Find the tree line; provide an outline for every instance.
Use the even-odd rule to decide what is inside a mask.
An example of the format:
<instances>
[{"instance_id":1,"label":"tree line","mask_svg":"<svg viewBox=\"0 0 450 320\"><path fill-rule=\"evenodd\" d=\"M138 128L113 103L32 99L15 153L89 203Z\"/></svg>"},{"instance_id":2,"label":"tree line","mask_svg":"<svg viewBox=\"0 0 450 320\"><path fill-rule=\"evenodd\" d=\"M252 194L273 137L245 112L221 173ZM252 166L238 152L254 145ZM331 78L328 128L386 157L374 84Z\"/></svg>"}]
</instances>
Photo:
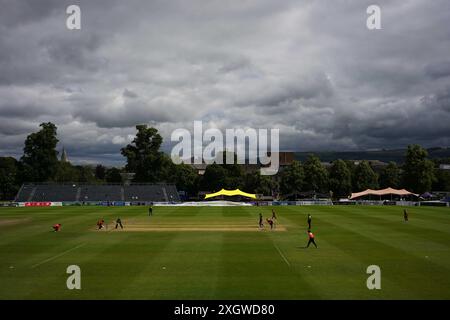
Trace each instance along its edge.
<instances>
[{"instance_id":1,"label":"tree line","mask_svg":"<svg viewBox=\"0 0 450 320\"><path fill-rule=\"evenodd\" d=\"M132 142L121 149L121 154L126 158L126 164L123 168L109 167L101 165L73 165L69 162L58 161L57 140L57 128L52 122L40 124L40 130L28 135L24 143L23 154L19 160L12 157L0 157L0 200L11 200L24 182L87 183L91 184L122 183L122 173L130 172L134 173L133 182L156 183L160 182L176 184L177 188L192 196L197 195L199 191L216 191L222 188L231 189L239 188L246 191L267 195L279 195L283 197L295 197L306 192L329 194L335 198L346 197L351 193L363 190L389 187L398 188L405 188L413 192L420 193L432 190L450 190L450 172L437 169L440 163L449 163L450 159L432 160L428 159L427 151L418 145L411 145L407 148L405 162L401 165L391 162L380 170L375 170L368 161L361 161L357 164L339 159L334 161L327 167L312 153L304 163L294 161L276 176L261 176L258 169L247 172L241 164L215 164L207 165L203 175L199 175L191 165L183 164L175 165L167 154L161 151L162 138L157 129L143 125L136 125L137 132Z\"/></svg>"}]
</instances>

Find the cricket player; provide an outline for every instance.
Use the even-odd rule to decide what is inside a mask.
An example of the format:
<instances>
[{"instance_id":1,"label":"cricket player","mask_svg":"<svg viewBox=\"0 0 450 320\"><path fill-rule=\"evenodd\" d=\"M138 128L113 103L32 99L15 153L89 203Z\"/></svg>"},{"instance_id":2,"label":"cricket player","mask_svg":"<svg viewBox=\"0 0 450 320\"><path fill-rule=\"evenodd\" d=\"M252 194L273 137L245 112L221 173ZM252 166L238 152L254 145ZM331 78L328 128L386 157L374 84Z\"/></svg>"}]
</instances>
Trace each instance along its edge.
<instances>
[{"instance_id":1,"label":"cricket player","mask_svg":"<svg viewBox=\"0 0 450 320\"><path fill-rule=\"evenodd\" d=\"M406 209L405 208L403 213L404 219L405 220L403 221L408 222L409 215Z\"/></svg>"},{"instance_id":2,"label":"cricket player","mask_svg":"<svg viewBox=\"0 0 450 320\"><path fill-rule=\"evenodd\" d=\"M276 214L273 208L272 211L272 220L275 219L277 219Z\"/></svg>"},{"instance_id":3,"label":"cricket player","mask_svg":"<svg viewBox=\"0 0 450 320\"><path fill-rule=\"evenodd\" d=\"M149 216L152 216L153 212L152 206L150 206L148 212Z\"/></svg>"},{"instance_id":4,"label":"cricket player","mask_svg":"<svg viewBox=\"0 0 450 320\"><path fill-rule=\"evenodd\" d=\"M56 232L60 231L61 227L61 225L59 222L57 225L56 223L53 227L54 232Z\"/></svg>"},{"instance_id":5,"label":"cricket player","mask_svg":"<svg viewBox=\"0 0 450 320\"><path fill-rule=\"evenodd\" d=\"M311 229L312 216L309 214L308 215L307 221L308 225L308 229Z\"/></svg>"},{"instance_id":6,"label":"cricket player","mask_svg":"<svg viewBox=\"0 0 450 320\"><path fill-rule=\"evenodd\" d=\"M306 247L307 249L312 242L315 246L317 249L317 244L315 242L314 237L315 239L313 232L312 234L311 230L308 230L308 234L309 240L307 245Z\"/></svg>"},{"instance_id":7,"label":"cricket player","mask_svg":"<svg viewBox=\"0 0 450 320\"><path fill-rule=\"evenodd\" d=\"M119 217L116 221L115 229L117 229L120 224L121 229L123 229L123 226L120 218Z\"/></svg>"},{"instance_id":8,"label":"cricket player","mask_svg":"<svg viewBox=\"0 0 450 320\"><path fill-rule=\"evenodd\" d=\"M262 228L264 227L263 222L263 217L261 213L259 213L259 227Z\"/></svg>"},{"instance_id":9,"label":"cricket player","mask_svg":"<svg viewBox=\"0 0 450 320\"><path fill-rule=\"evenodd\" d=\"M266 219L266 220L270 226L271 230L273 229L274 223L272 219Z\"/></svg>"},{"instance_id":10,"label":"cricket player","mask_svg":"<svg viewBox=\"0 0 450 320\"><path fill-rule=\"evenodd\" d=\"M98 220L97 224L98 230L102 229L105 222L103 218L99 220Z\"/></svg>"}]
</instances>

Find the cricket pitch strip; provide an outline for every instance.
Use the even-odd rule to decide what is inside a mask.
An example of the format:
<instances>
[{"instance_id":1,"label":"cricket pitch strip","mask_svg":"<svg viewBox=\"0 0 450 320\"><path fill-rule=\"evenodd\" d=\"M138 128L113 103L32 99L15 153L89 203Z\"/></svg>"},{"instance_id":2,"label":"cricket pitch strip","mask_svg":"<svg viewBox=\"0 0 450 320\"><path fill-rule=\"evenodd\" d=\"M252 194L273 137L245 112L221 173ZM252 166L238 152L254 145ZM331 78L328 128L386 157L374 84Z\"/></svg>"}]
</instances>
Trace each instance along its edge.
<instances>
[{"instance_id":1,"label":"cricket pitch strip","mask_svg":"<svg viewBox=\"0 0 450 320\"><path fill-rule=\"evenodd\" d=\"M119 226L116 230L115 224L108 224L107 228L104 228L100 230L95 229L95 231L105 232L284 232L288 230L283 226L279 225L270 230L270 227L262 228L252 225L244 225L228 224L224 225L212 224L205 224L195 225L185 224L181 225L167 224L154 224L144 223L140 224L136 223L126 224L125 222L123 230Z\"/></svg>"}]
</instances>

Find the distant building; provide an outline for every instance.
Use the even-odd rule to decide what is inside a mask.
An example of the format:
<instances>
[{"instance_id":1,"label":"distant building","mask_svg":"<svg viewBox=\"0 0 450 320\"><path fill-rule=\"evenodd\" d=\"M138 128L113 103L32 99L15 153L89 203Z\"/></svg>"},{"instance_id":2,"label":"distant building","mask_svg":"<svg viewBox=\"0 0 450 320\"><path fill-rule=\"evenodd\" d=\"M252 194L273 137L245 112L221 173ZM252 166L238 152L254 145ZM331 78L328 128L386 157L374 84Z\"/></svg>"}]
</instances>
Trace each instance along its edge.
<instances>
[{"instance_id":1,"label":"distant building","mask_svg":"<svg viewBox=\"0 0 450 320\"><path fill-rule=\"evenodd\" d=\"M279 152L278 154L279 160L280 172L286 167L292 164L295 159L294 152ZM258 163L259 164L250 164L248 158L245 164L240 165L245 173L250 173L258 171L262 165ZM194 163L195 158L191 158L191 162L190 166L195 169L198 175L204 175L207 165L205 162L198 164ZM233 158L235 158L234 153L226 151L224 152L220 152L216 157L216 161L222 158L224 162L227 153L229 154L233 154ZM265 165L268 166L270 165Z\"/></svg>"},{"instance_id":2,"label":"distant building","mask_svg":"<svg viewBox=\"0 0 450 320\"><path fill-rule=\"evenodd\" d=\"M292 163L295 159L294 152L279 152L279 165L282 166L287 166L292 164Z\"/></svg>"},{"instance_id":3,"label":"distant building","mask_svg":"<svg viewBox=\"0 0 450 320\"><path fill-rule=\"evenodd\" d=\"M68 163L69 162L67 154L65 148L63 147L61 156L60 161L64 163Z\"/></svg>"}]
</instances>

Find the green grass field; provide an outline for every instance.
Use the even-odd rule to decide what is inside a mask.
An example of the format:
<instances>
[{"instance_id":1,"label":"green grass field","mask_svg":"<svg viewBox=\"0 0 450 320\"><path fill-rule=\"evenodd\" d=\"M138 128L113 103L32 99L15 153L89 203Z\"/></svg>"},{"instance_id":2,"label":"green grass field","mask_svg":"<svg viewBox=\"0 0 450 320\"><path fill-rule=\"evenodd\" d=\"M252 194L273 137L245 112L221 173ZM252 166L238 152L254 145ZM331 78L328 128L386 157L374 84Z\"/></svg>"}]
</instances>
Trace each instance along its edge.
<instances>
[{"instance_id":1,"label":"green grass field","mask_svg":"<svg viewBox=\"0 0 450 320\"><path fill-rule=\"evenodd\" d=\"M450 208L410 207L410 222L403 222L402 207L339 206L274 207L278 215L278 231L258 231L257 224L259 211L267 218L272 207L154 207L154 217L148 217L146 207L90 207L0 208L0 299L450 299ZM66 286L66 268L73 264L81 266L81 290L68 290ZM381 269L381 290L368 290L366 268L370 265L379 265ZM123 219L125 230L115 232L110 224L107 231L95 231L96 220L102 217L109 222L119 216ZM313 217L313 228L319 248L303 248L307 242L306 216L309 212ZM51 225L62 222L62 232L51 232Z\"/></svg>"}]
</instances>

